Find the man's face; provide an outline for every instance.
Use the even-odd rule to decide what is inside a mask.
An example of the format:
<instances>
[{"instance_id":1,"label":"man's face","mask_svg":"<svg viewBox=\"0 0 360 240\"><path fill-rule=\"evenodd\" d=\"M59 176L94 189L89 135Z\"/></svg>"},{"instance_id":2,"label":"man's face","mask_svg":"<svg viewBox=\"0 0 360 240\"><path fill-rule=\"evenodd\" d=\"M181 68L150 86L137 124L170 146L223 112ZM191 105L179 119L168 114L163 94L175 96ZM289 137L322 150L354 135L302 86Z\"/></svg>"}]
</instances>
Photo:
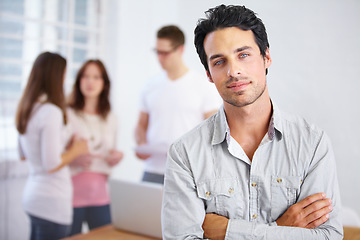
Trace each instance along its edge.
<instances>
[{"instance_id":1,"label":"man's face","mask_svg":"<svg viewBox=\"0 0 360 240\"><path fill-rule=\"evenodd\" d=\"M156 42L156 48L155 50L157 54L159 62L162 68L165 70L171 69L173 65L176 64L181 57L181 51L180 47L174 47L169 39L159 38L158 38Z\"/></svg>"},{"instance_id":2,"label":"man's face","mask_svg":"<svg viewBox=\"0 0 360 240\"><path fill-rule=\"evenodd\" d=\"M225 102L234 106L239 107L245 106L253 103L263 94L266 89L266 70L271 64L271 60L268 49L264 58L261 54L260 50L256 43L252 31L245 31L235 27L229 27L209 33L205 38L204 43L204 47L209 68L208 74L210 81L214 83L219 93Z\"/></svg>"}]
</instances>

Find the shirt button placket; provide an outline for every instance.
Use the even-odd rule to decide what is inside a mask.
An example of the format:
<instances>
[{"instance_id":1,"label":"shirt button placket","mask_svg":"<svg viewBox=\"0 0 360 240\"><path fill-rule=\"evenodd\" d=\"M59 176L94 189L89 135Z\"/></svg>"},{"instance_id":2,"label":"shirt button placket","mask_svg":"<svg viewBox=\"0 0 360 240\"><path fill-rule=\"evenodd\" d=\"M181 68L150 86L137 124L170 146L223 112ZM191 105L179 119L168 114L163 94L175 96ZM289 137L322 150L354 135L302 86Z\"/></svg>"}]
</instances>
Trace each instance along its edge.
<instances>
[{"instance_id":1,"label":"shirt button placket","mask_svg":"<svg viewBox=\"0 0 360 240\"><path fill-rule=\"evenodd\" d=\"M250 213L251 218L250 221L256 221L256 220L258 216L257 212L258 208L257 203L259 202L257 201L258 195L258 184L256 180L250 177Z\"/></svg>"}]
</instances>

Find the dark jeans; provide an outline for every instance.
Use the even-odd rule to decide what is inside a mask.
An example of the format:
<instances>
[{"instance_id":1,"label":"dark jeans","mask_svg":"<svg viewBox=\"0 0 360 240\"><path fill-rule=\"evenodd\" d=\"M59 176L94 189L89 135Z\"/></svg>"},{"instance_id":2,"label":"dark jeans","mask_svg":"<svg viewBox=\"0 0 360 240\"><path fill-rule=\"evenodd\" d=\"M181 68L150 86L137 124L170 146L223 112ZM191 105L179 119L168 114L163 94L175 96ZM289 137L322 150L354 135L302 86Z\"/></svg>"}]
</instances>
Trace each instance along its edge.
<instances>
[{"instance_id":1,"label":"dark jeans","mask_svg":"<svg viewBox=\"0 0 360 240\"><path fill-rule=\"evenodd\" d=\"M71 227L71 225L65 225L59 224L46 220L30 215L31 229L31 233L30 240L57 240L65 237L69 234Z\"/></svg>"},{"instance_id":2,"label":"dark jeans","mask_svg":"<svg viewBox=\"0 0 360 240\"><path fill-rule=\"evenodd\" d=\"M151 182L155 183L164 184L164 175L160 174L153 173L149 172L144 172L143 176L142 181Z\"/></svg>"},{"instance_id":3,"label":"dark jeans","mask_svg":"<svg viewBox=\"0 0 360 240\"><path fill-rule=\"evenodd\" d=\"M82 232L82 226L83 222L87 223L90 230L101 226L106 225L111 223L110 209L110 205L106 205L102 206L84 207L78 208L74 208L73 218L73 222L70 235L74 235Z\"/></svg>"}]
</instances>

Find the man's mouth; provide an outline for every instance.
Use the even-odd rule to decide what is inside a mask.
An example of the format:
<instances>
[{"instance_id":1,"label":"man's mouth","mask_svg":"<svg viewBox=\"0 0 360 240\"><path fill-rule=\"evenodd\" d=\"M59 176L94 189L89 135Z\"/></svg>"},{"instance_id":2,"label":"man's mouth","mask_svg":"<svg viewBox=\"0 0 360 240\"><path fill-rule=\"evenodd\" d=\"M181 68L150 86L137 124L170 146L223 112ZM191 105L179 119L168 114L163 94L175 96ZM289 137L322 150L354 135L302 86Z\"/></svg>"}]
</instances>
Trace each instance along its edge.
<instances>
[{"instance_id":1,"label":"man's mouth","mask_svg":"<svg viewBox=\"0 0 360 240\"><path fill-rule=\"evenodd\" d=\"M238 82L234 82L228 85L227 88L231 89L233 91L239 91L243 90L249 85L250 85L251 82L249 81L236 81Z\"/></svg>"}]
</instances>

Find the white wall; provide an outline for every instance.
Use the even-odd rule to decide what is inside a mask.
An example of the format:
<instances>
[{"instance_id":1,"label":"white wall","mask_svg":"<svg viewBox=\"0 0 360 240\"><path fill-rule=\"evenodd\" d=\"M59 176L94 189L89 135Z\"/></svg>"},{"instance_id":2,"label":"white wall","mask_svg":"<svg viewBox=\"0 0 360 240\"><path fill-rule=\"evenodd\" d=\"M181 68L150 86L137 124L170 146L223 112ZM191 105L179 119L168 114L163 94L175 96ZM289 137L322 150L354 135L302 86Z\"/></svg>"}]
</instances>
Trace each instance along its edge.
<instances>
[{"instance_id":1,"label":"white wall","mask_svg":"<svg viewBox=\"0 0 360 240\"><path fill-rule=\"evenodd\" d=\"M138 116L137 107L140 89L145 80L156 73L160 69L152 50L155 44L155 34L158 28L167 24L178 24L184 31L187 38L185 60L190 67L202 72L204 71L196 54L193 44L193 33L197 20L204 16L204 11L221 3L230 4L243 4L258 13L267 28L271 54L273 63L269 70L268 81L271 97L283 110L301 115L325 130L332 140L337 160L339 180L341 189L343 205L353 207L360 215L360 207L357 203L360 198L360 189L358 173L360 169L360 130L360 118L359 97L360 84L358 80L360 72L360 0L306 0L302 1L260 0L256 1L174 0L153 0L121 1L109 0L109 15L104 53L105 61L112 77L112 105L119 118L120 129L118 146L126 153L124 161L116 169L113 175L115 177L139 180L142 173L142 162L136 159L133 152L134 143L133 132Z\"/></svg>"}]
</instances>

